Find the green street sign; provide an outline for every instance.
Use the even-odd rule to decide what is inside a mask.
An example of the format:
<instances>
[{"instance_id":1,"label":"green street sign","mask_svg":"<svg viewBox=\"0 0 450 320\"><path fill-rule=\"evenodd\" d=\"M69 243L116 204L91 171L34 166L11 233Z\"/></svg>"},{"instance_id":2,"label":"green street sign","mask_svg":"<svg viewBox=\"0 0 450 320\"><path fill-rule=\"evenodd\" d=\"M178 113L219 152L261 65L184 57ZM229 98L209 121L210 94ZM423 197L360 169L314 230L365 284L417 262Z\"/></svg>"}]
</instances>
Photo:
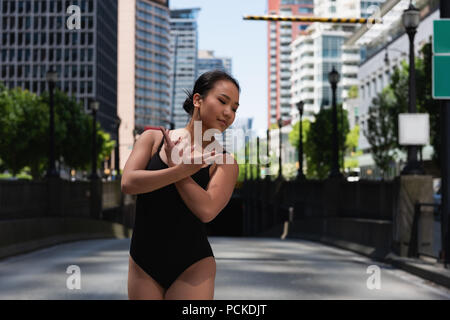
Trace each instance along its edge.
<instances>
[{"instance_id":1,"label":"green street sign","mask_svg":"<svg viewBox=\"0 0 450 320\"><path fill-rule=\"evenodd\" d=\"M433 99L450 99L450 55L446 56L442 55L443 56L435 55L434 54L432 62L432 68L433 72L432 79L433 83L432 90L432 95Z\"/></svg>"},{"instance_id":2,"label":"green street sign","mask_svg":"<svg viewBox=\"0 0 450 320\"><path fill-rule=\"evenodd\" d=\"M450 54L450 39L449 35L450 29L450 19L442 19L438 20L433 20L433 54Z\"/></svg>"},{"instance_id":3,"label":"green street sign","mask_svg":"<svg viewBox=\"0 0 450 320\"><path fill-rule=\"evenodd\" d=\"M450 19L433 20L433 48L432 71L432 95L433 99L450 99L450 42Z\"/></svg>"}]
</instances>

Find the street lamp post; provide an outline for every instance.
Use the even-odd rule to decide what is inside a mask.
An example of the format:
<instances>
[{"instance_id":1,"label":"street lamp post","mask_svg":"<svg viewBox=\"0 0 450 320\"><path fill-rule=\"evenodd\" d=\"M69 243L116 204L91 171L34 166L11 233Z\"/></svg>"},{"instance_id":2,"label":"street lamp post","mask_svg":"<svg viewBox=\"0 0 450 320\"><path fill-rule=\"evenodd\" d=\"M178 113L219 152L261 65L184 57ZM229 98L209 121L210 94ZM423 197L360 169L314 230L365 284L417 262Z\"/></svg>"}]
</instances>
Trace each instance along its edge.
<instances>
[{"instance_id":1,"label":"street lamp post","mask_svg":"<svg viewBox=\"0 0 450 320\"><path fill-rule=\"evenodd\" d=\"M119 178L120 174L120 149L119 140L120 142L119 135L119 131L121 123L121 120L118 116L116 119L116 126L117 142L115 156L115 169L117 173L116 174Z\"/></svg>"},{"instance_id":2,"label":"street lamp post","mask_svg":"<svg viewBox=\"0 0 450 320\"><path fill-rule=\"evenodd\" d=\"M417 113L416 102L415 62L414 45L414 39L417 28L420 22L420 17L419 10L410 2L409 8L405 10L402 16L402 21L409 38L409 96L408 113ZM402 175L415 174L423 174L424 172L417 158L418 146L408 146L407 157L407 163L401 173Z\"/></svg>"},{"instance_id":3,"label":"street lamp post","mask_svg":"<svg viewBox=\"0 0 450 320\"><path fill-rule=\"evenodd\" d=\"M302 122L304 103L303 101L298 101L297 106L299 113L300 118L299 123L299 146L298 157L299 165L297 177L297 180L305 180L306 178L303 172L303 143L302 126Z\"/></svg>"},{"instance_id":4,"label":"street lamp post","mask_svg":"<svg viewBox=\"0 0 450 320\"><path fill-rule=\"evenodd\" d=\"M49 130L49 153L48 168L46 176L49 178L55 177L59 177L59 174L56 169L55 164L55 140L54 117L54 90L56 83L58 79L58 75L52 67L46 74L46 79L48 83L49 89L49 103L50 107Z\"/></svg>"},{"instance_id":5,"label":"street lamp post","mask_svg":"<svg viewBox=\"0 0 450 320\"><path fill-rule=\"evenodd\" d=\"M282 179L282 127L283 123L281 117L281 115L279 119L278 117L279 136L279 163L278 178Z\"/></svg>"},{"instance_id":6,"label":"street lamp post","mask_svg":"<svg viewBox=\"0 0 450 320\"><path fill-rule=\"evenodd\" d=\"M259 182L260 178L260 157L259 159L260 153L260 146L259 135L257 138L257 176L256 178Z\"/></svg>"},{"instance_id":7,"label":"street lamp post","mask_svg":"<svg viewBox=\"0 0 450 320\"><path fill-rule=\"evenodd\" d=\"M92 112L93 118L92 140L92 169L90 177L91 180L96 180L100 178L97 174L97 149L96 128L96 114L99 108L99 102L92 100L90 103L90 108Z\"/></svg>"},{"instance_id":8,"label":"street lamp post","mask_svg":"<svg viewBox=\"0 0 450 320\"><path fill-rule=\"evenodd\" d=\"M340 76L333 65L332 71L329 73L328 78L331 85L332 91L332 131L333 129L332 136L332 148L333 152L332 163L331 171L328 178L343 178L343 175L340 173L339 168L338 142L337 117L336 94L337 84L340 80Z\"/></svg>"},{"instance_id":9,"label":"street lamp post","mask_svg":"<svg viewBox=\"0 0 450 320\"><path fill-rule=\"evenodd\" d=\"M270 154L269 150L270 148L270 131L268 128L266 131L266 149L267 157L266 172L265 179L267 182L270 178L268 172L271 167Z\"/></svg>"}]
</instances>

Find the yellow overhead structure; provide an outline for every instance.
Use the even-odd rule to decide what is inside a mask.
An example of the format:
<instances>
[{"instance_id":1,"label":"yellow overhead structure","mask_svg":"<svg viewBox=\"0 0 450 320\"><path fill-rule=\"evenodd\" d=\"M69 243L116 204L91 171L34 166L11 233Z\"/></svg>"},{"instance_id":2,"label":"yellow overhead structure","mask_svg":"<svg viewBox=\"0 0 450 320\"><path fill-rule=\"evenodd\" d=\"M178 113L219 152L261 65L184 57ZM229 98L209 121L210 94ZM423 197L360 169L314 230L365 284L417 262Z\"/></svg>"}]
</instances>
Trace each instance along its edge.
<instances>
[{"instance_id":1,"label":"yellow overhead structure","mask_svg":"<svg viewBox=\"0 0 450 320\"><path fill-rule=\"evenodd\" d=\"M326 18L322 17L300 16L290 16L268 15L257 16L255 15L248 15L244 16L244 20L250 20L273 21L280 21L303 22L311 22L334 23L355 23L359 24L372 23L370 24L378 23L382 23L382 19L372 18Z\"/></svg>"}]
</instances>

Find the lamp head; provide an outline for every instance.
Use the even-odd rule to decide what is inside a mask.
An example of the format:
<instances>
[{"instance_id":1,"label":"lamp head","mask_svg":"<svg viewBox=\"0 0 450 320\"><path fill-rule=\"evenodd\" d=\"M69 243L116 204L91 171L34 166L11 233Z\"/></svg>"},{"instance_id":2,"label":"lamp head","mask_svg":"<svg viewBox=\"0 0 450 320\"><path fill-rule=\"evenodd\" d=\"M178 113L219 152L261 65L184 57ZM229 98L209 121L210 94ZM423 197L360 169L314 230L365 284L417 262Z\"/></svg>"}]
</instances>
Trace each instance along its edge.
<instances>
[{"instance_id":1,"label":"lamp head","mask_svg":"<svg viewBox=\"0 0 450 320\"><path fill-rule=\"evenodd\" d=\"M50 83L56 83L58 80L58 75L55 70L54 72L53 66L47 73L46 76L46 80Z\"/></svg>"},{"instance_id":2,"label":"lamp head","mask_svg":"<svg viewBox=\"0 0 450 320\"><path fill-rule=\"evenodd\" d=\"M335 85L339 82L340 78L340 76L338 72L336 70L334 66L333 66L332 70L329 74L328 77L330 84Z\"/></svg>"},{"instance_id":3,"label":"lamp head","mask_svg":"<svg viewBox=\"0 0 450 320\"><path fill-rule=\"evenodd\" d=\"M299 111L300 114L303 114L304 103L302 100L297 103L297 107Z\"/></svg>"},{"instance_id":4,"label":"lamp head","mask_svg":"<svg viewBox=\"0 0 450 320\"><path fill-rule=\"evenodd\" d=\"M402 18L403 26L404 26L406 30L415 30L418 26L420 22L420 13L418 9L413 5L411 0L409 7L407 7L409 8L403 11Z\"/></svg>"},{"instance_id":5,"label":"lamp head","mask_svg":"<svg viewBox=\"0 0 450 320\"><path fill-rule=\"evenodd\" d=\"M91 100L93 101L90 101L89 106L92 111L98 111L99 109L99 102L95 100Z\"/></svg>"}]
</instances>

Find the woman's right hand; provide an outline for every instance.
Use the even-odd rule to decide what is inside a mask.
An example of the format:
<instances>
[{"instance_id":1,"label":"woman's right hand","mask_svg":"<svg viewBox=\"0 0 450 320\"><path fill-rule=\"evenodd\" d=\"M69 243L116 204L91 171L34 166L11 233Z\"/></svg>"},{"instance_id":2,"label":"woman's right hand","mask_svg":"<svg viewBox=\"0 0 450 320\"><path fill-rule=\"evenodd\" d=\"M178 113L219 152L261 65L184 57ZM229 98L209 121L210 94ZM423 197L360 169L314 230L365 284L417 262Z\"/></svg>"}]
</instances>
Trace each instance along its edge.
<instances>
[{"instance_id":1,"label":"woman's right hand","mask_svg":"<svg viewBox=\"0 0 450 320\"><path fill-rule=\"evenodd\" d=\"M169 167L173 167L178 166L184 171L190 172L190 176L201 169L206 167L213 162L217 155L216 155L214 150L207 153L203 153L198 151L195 145L190 146L185 144L184 149L181 137L177 141L172 141L169 136L169 130L162 127L160 127L164 137L164 143L165 151ZM172 159L173 155L175 159Z\"/></svg>"}]
</instances>

